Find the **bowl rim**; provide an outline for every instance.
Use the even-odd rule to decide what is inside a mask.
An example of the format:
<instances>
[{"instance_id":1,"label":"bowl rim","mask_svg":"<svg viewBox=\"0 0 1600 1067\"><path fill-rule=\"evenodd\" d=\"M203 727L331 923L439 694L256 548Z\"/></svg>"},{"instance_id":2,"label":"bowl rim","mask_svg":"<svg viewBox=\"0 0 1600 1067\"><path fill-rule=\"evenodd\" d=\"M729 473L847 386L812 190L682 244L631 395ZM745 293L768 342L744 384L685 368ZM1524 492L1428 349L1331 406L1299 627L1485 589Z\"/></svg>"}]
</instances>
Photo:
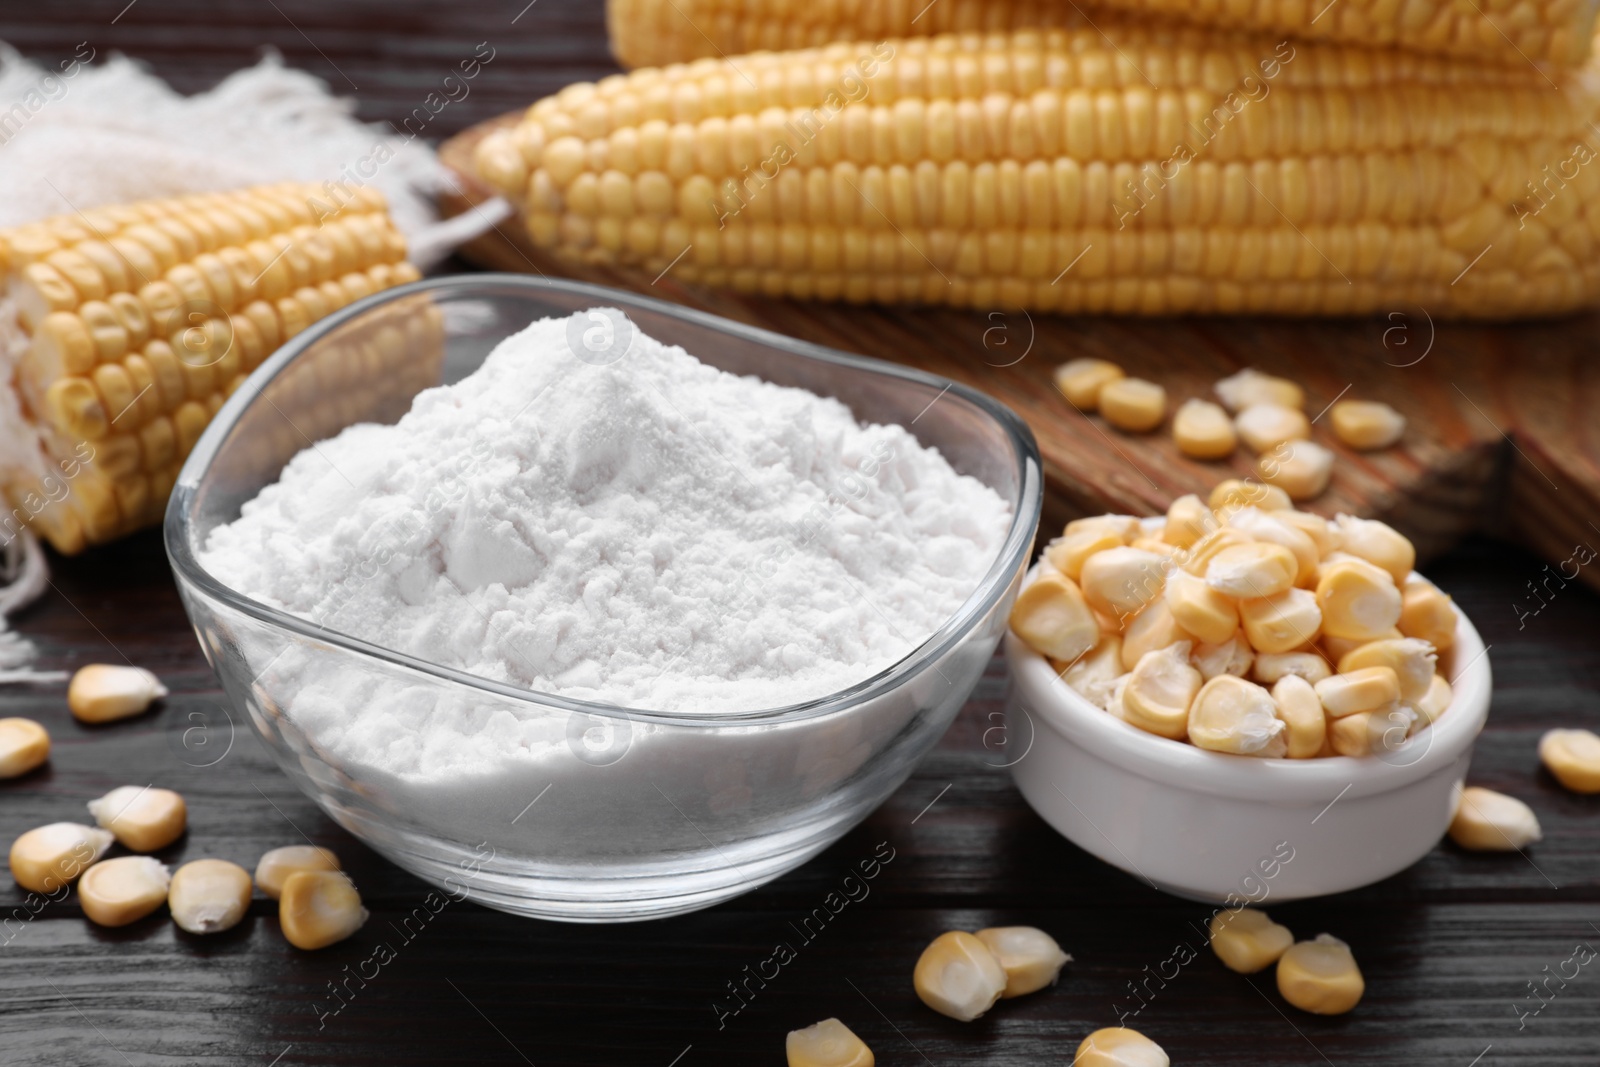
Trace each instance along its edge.
<instances>
[{"instance_id":1,"label":"bowl rim","mask_svg":"<svg viewBox=\"0 0 1600 1067\"><path fill-rule=\"evenodd\" d=\"M1140 776L1231 799L1325 804L1341 796L1361 797L1394 790L1448 768L1471 746L1486 722L1493 684L1487 648L1469 618L1457 607L1457 630L1452 650L1455 672L1451 705L1434 724L1410 738L1397 752L1429 735L1427 747L1409 763L1391 763L1380 758L1335 756L1301 760L1271 759L1215 752L1149 733L1113 717L1068 686L1046 660L1007 628L1002 644L1018 706L1068 741L1115 765ZM1023 585L1037 577L1043 561L1030 568Z\"/></svg>"},{"instance_id":2,"label":"bowl rim","mask_svg":"<svg viewBox=\"0 0 1600 1067\"><path fill-rule=\"evenodd\" d=\"M882 696L937 665L1003 597L1030 556L1043 504L1042 461L1031 428L1003 403L969 386L920 370L845 352L625 290L583 282L503 272L484 272L424 278L362 298L314 323L282 345L248 376L210 421L181 468L165 511L162 533L170 564L180 581L262 623L403 670L415 672L522 703L602 718L693 727L774 725L826 716ZM588 298L592 305L645 310L813 360L909 381L962 399L997 424L1010 444L1019 491L1010 525L995 558L973 592L947 621L907 654L871 676L841 690L795 704L730 713L634 708L561 696L496 681L390 649L260 603L215 579L199 562L190 542L191 511L200 483L239 420L273 380L308 349L345 324L373 310L419 294L457 295L474 290L510 290L532 295L554 292Z\"/></svg>"}]
</instances>

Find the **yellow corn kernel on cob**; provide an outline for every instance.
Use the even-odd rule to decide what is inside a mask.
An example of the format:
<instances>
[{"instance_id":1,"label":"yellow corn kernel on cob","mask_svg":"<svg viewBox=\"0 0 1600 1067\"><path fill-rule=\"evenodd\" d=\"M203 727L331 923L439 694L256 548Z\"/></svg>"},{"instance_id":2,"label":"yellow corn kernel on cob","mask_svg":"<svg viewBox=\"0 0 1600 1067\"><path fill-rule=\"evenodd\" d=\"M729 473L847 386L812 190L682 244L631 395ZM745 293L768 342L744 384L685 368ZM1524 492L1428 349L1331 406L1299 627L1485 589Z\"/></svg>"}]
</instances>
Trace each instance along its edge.
<instances>
[{"instance_id":1,"label":"yellow corn kernel on cob","mask_svg":"<svg viewBox=\"0 0 1600 1067\"><path fill-rule=\"evenodd\" d=\"M0 231L0 491L7 507L0 517L0 541L30 526L67 554L158 522L181 464L222 402L267 355L306 326L359 297L417 277L380 193L366 188L284 184L101 208Z\"/></svg>"},{"instance_id":2,"label":"yellow corn kernel on cob","mask_svg":"<svg viewBox=\"0 0 1600 1067\"><path fill-rule=\"evenodd\" d=\"M1106 13L1125 13L1198 25L1373 46L1398 46L1412 50L1518 65L1539 61L1574 66L1589 55L1596 12L1595 0L1225 0L1047 0L739 0L608 0L607 17L613 52L625 67L655 66L754 51L813 47L836 41L1081 25Z\"/></svg>"},{"instance_id":3,"label":"yellow corn kernel on cob","mask_svg":"<svg viewBox=\"0 0 1600 1067\"><path fill-rule=\"evenodd\" d=\"M1600 176L1595 93L1575 74L1557 91L1533 67L1477 67L1417 54L1104 21L1096 28L914 38L653 68L569 87L478 144L475 169L519 206L533 243L584 261L632 266L650 276L789 297L1144 314L1212 313L1353 314L1420 305L1434 316L1502 317L1568 311L1600 296Z\"/></svg>"}]
</instances>

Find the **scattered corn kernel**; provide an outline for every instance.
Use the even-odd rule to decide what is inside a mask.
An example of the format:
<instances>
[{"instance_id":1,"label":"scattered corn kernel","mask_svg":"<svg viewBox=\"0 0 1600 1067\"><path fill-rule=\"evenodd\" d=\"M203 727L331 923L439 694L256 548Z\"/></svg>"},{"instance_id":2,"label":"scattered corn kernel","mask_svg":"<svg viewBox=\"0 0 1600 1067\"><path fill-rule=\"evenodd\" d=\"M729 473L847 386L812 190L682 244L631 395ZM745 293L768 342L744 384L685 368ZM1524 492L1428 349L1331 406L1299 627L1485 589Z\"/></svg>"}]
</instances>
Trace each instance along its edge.
<instances>
[{"instance_id":1,"label":"scattered corn kernel","mask_svg":"<svg viewBox=\"0 0 1600 1067\"><path fill-rule=\"evenodd\" d=\"M1293 935L1288 928L1271 920L1266 913L1250 908L1218 911L1209 923L1210 943L1217 956L1229 969L1242 974L1255 974L1276 962L1293 945Z\"/></svg>"},{"instance_id":2,"label":"scattered corn kernel","mask_svg":"<svg viewBox=\"0 0 1600 1067\"><path fill-rule=\"evenodd\" d=\"M837 1018L828 1018L804 1029L788 1032L785 1045L788 1067L875 1067L875 1056L862 1040Z\"/></svg>"},{"instance_id":3,"label":"scattered corn kernel","mask_svg":"<svg viewBox=\"0 0 1600 1067\"><path fill-rule=\"evenodd\" d=\"M1347 944L1325 933L1312 940L1297 943L1289 947L1279 959L1276 974L1279 991L1287 1002L1307 1012L1324 1015L1340 1014L1350 1011L1358 1004L1364 992L1364 980Z\"/></svg>"},{"instance_id":4,"label":"scattered corn kernel","mask_svg":"<svg viewBox=\"0 0 1600 1067\"><path fill-rule=\"evenodd\" d=\"M1284 442L1308 439L1311 434L1310 422L1300 409L1269 403L1260 403L1243 409L1235 416L1235 428L1239 438L1245 445L1258 454L1269 452Z\"/></svg>"},{"instance_id":5,"label":"scattered corn kernel","mask_svg":"<svg viewBox=\"0 0 1600 1067\"><path fill-rule=\"evenodd\" d=\"M1359 712L1327 720L1327 737L1329 746L1338 756L1363 757L1378 753L1393 751L1405 742L1418 718L1416 711L1400 704L1392 704L1373 711Z\"/></svg>"},{"instance_id":6,"label":"scattered corn kernel","mask_svg":"<svg viewBox=\"0 0 1600 1067\"><path fill-rule=\"evenodd\" d=\"M1050 935L1034 927L1015 926L980 929L975 936L987 946L999 962L1006 976L1006 986L1000 997L1009 998L1025 995L1056 983L1061 968L1072 959Z\"/></svg>"},{"instance_id":7,"label":"scattered corn kernel","mask_svg":"<svg viewBox=\"0 0 1600 1067\"><path fill-rule=\"evenodd\" d=\"M1164 593L1165 605L1176 624L1204 644L1219 644L1230 639L1239 628L1238 608L1234 598L1215 588L1206 580L1175 568L1167 577Z\"/></svg>"},{"instance_id":8,"label":"scattered corn kernel","mask_svg":"<svg viewBox=\"0 0 1600 1067\"><path fill-rule=\"evenodd\" d=\"M1416 711L1420 725L1431 725L1448 709L1453 697L1452 687L1441 675L1435 675L1431 681L1426 695L1420 700L1408 704Z\"/></svg>"},{"instance_id":9,"label":"scattered corn kernel","mask_svg":"<svg viewBox=\"0 0 1600 1067\"><path fill-rule=\"evenodd\" d=\"M1254 664L1254 677L1259 683L1271 685L1288 676L1298 676L1313 685L1332 674L1333 670L1322 656L1314 652L1291 652L1257 655Z\"/></svg>"},{"instance_id":10,"label":"scattered corn kernel","mask_svg":"<svg viewBox=\"0 0 1600 1067\"><path fill-rule=\"evenodd\" d=\"M68 705L73 715L81 721L92 723L113 721L142 713L156 700L166 696L168 692L153 673L138 667L97 664L92 664L79 669L70 681L68 692Z\"/></svg>"},{"instance_id":11,"label":"scattered corn kernel","mask_svg":"<svg viewBox=\"0 0 1600 1067\"><path fill-rule=\"evenodd\" d=\"M59 822L38 827L19 836L10 849L9 860L12 877L20 888L49 895L77 879L104 854L114 840L111 833L102 829L69 822Z\"/></svg>"},{"instance_id":12,"label":"scattered corn kernel","mask_svg":"<svg viewBox=\"0 0 1600 1067\"><path fill-rule=\"evenodd\" d=\"M1056 386L1070 404L1082 411L1091 412L1098 408L1102 389L1109 383L1125 377L1125 373L1118 365L1105 360L1086 358L1072 360L1057 367L1053 373Z\"/></svg>"},{"instance_id":13,"label":"scattered corn kernel","mask_svg":"<svg viewBox=\"0 0 1600 1067\"><path fill-rule=\"evenodd\" d=\"M279 903L280 927L286 939L296 947L306 950L316 950L346 939L360 929L369 916L353 883L342 871L320 870L302 870L290 873L283 883Z\"/></svg>"},{"instance_id":14,"label":"scattered corn kernel","mask_svg":"<svg viewBox=\"0 0 1600 1067\"><path fill-rule=\"evenodd\" d=\"M1123 719L1133 725L1160 736L1181 740L1187 733L1189 709L1202 684L1202 676L1188 661L1191 645L1187 642L1179 642L1166 648L1145 654L1133 669L1123 692Z\"/></svg>"},{"instance_id":15,"label":"scattered corn kernel","mask_svg":"<svg viewBox=\"0 0 1600 1067\"><path fill-rule=\"evenodd\" d=\"M1079 587L1065 575L1045 571L1019 593L1009 617L1010 628L1028 645L1051 658L1070 662L1099 643L1100 628Z\"/></svg>"},{"instance_id":16,"label":"scattered corn kernel","mask_svg":"<svg viewBox=\"0 0 1600 1067\"><path fill-rule=\"evenodd\" d=\"M1170 1067L1170 1059L1160 1046L1137 1031L1123 1027L1108 1027L1093 1032L1081 1042L1071 1063L1071 1067Z\"/></svg>"},{"instance_id":17,"label":"scattered corn kernel","mask_svg":"<svg viewBox=\"0 0 1600 1067\"><path fill-rule=\"evenodd\" d=\"M1245 599L1239 602L1241 622L1249 643L1259 653L1284 653L1296 651L1316 638L1323 623L1323 614L1316 595L1307 590L1292 588L1271 597Z\"/></svg>"},{"instance_id":18,"label":"scattered corn kernel","mask_svg":"<svg viewBox=\"0 0 1600 1067\"><path fill-rule=\"evenodd\" d=\"M1448 831L1450 838L1463 848L1481 851L1507 851L1518 850L1542 838L1541 828L1535 814L1527 804L1513 797L1481 787L1466 787L1460 792L1455 813Z\"/></svg>"},{"instance_id":19,"label":"scattered corn kernel","mask_svg":"<svg viewBox=\"0 0 1600 1067\"><path fill-rule=\"evenodd\" d=\"M194 934L208 934L224 931L238 924L246 914L251 896L251 877L243 868L228 861L207 858L188 862L173 872L167 902L174 921L181 929Z\"/></svg>"},{"instance_id":20,"label":"scattered corn kernel","mask_svg":"<svg viewBox=\"0 0 1600 1067\"><path fill-rule=\"evenodd\" d=\"M168 867L153 858L146 856L125 856L94 863L78 883L78 898L86 917L96 924L107 927L124 926L148 915L166 902L171 878Z\"/></svg>"},{"instance_id":21,"label":"scattered corn kernel","mask_svg":"<svg viewBox=\"0 0 1600 1067\"><path fill-rule=\"evenodd\" d=\"M329 849L307 845L294 845L277 848L263 854L255 871L255 885L270 899L279 899L285 882L290 875L302 871L337 871L342 868L336 855Z\"/></svg>"},{"instance_id":22,"label":"scattered corn kernel","mask_svg":"<svg viewBox=\"0 0 1600 1067\"><path fill-rule=\"evenodd\" d=\"M938 936L922 953L914 969L913 984L918 997L933 1010L960 1021L972 1021L988 1011L1001 996L1007 985L1007 976L1000 962L984 942L968 932L951 931Z\"/></svg>"},{"instance_id":23,"label":"scattered corn kernel","mask_svg":"<svg viewBox=\"0 0 1600 1067\"><path fill-rule=\"evenodd\" d=\"M1195 646L1191 653L1190 662L1200 673L1203 680L1207 682L1216 677L1227 675L1243 677L1250 672L1254 656L1248 644L1238 636L1218 644L1206 644Z\"/></svg>"},{"instance_id":24,"label":"scattered corn kernel","mask_svg":"<svg viewBox=\"0 0 1600 1067\"><path fill-rule=\"evenodd\" d=\"M1256 371L1252 368L1245 368L1232 375L1216 382L1213 390L1227 410L1238 412L1255 405L1274 404L1297 409L1303 408L1305 403L1304 393L1300 386L1290 380Z\"/></svg>"},{"instance_id":25,"label":"scattered corn kernel","mask_svg":"<svg viewBox=\"0 0 1600 1067\"><path fill-rule=\"evenodd\" d=\"M1112 548L1123 547L1126 543L1120 534L1108 527L1091 527L1066 534L1050 542L1045 551L1045 558L1059 571L1076 582L1080 579L1083 565L1093 554Z\"/></svg>"},{"instance_id":26,"label":"scattered corn kernel","mask_svg":"<svg viewBox=\"0 0 1600 1067\"><path fill-rule=\"evenodd\" d=\"M1444 651L1453 644L1457 622L1457 613L1451 598L1425 579L1412 574L1402 586L1402 610L1397 625L1402 634L1427 641L1439 651Z\"/></svg>"},{"instance_id":27,"label":"scattered corn kernel","mask_svg":"<svg viewBox=\"0 0 1600 1067\"><path fill-rule=\"evenodd\" d=\"M1338 662L1339 673L1346 674L1372 667L1388 667L1396 674L1399 686L1399 699L1412 704L1418 703L1426 697L1436 673L1436 654L1433 646L1424 640L1413 638L1390 638L1366 643L1345 654Z\"/></svg>"},{"instance_id":28,"label":"scattered corn kernel","mask_svg":"<svg viewBox=\"0 0 1600 1067\"><path fill-rule=\"evenodd\" d=\"M1137 614L1148 604L1160 598L1163 592L1166 572L1170 564L1163 556L1130 547L1118 547L1095 553L1084 562L1080 583L1082 594L1093 609L1124 621Z\"/></svg>"},{"instance_id":29,"label":"scattered corn kernel","mask_svg":"<svg viewBox=\"0 0 1600 1067\"><path fill-rule=\"evenodd\" d=\"M1314 583L1320 564L1320 553L1315 542L1307 533L1284 521L1281 517L1299 513L1289 512L1268 513L1252 506L1236 510L1229 515L1228 525L1242 532L1256 541L1280 545L1292 552L1298 564L1294 585L1309 586Z\"/></svg>"},{"instance_id":30,"label":"scattered corn kernel","mask_svg":"<svg viewBox=\"0 0 1600 1067\"><path fill-rule=\"evenodd\" d=\"M1228 479L1214 487L1208 498L1208 504L1215 511L1232 510L1243 507L1254 507L1264 511L1292 510L1293 504L1286 492L1279 488L1254 481Z\"/></svg>"},{"instance_id":31,"label":"scattered corn kernel","mask_svg":"<svg viewBox=\"0 0 1600 1067\"><path fill-rule=\"evenodd\" d=\"M96 800L88 802L87 807L98 825L112 832L118 842L134 852L150 852L158 850L175 841L183 834L186 826L186 806L182 797L172 790L134 786L124 786L116 788Z\"/></svg>"},{"instance_id":32,"label":"scattered corn kernel","mask_svg":"<svg viewBox=\"0 0 1600 1067\"><path fill-rule=\"evenodd\" d=\"M1544 734L1539 745L1539 755L1544 766L1566 789L1583 794L1600 793L1600 736L1591 731L1582 729L1552 729Z\"/></svg>"},{"instance_id":33,"label":"scattered corn kernel","mask_svg":"<svg viewBox=\"0 0 1600 1067\"><path fill-rule=\"evenodd\" d=\"M1397 587L1404 584L1415 566L1415 549L1411 542L1396 530L1381 521L1340 514L1335 517L1335 523L1341 533L1341 551L1365 560L1389 573Z\"/></svg>"},{"instance_id":34,"label":"scattered corn kernel","mask_svg":"<svg viewBox=\"0 0 1600 1067\"><path fill-rule=\"evenodd\" d=\"M50 751L50 738L44 727L35 721L19 717L0 718L0 779L9 779L25 774L46 762Z\"/></svg>"},{"instance_id":35,"label":"scattered corn kernel","mask_svg":"<svg viewBox=\"0 0 1600 1067\"><path fill-rule=\"evenodd\" d=\"M1394 628L1400 616L1402 603L1400 593L1387 571L1362 560L1340 560L1321 569L1316 588L1316 601L1322 611L1322 631L1331 637L1370 640L1382 639Z\"/></svg>"},{"instance_id":36,"label":"scattered corn kernel","mask_svg":"<svg viewBox=\"0 0 1600 1067\"><path fill-rule=\"evenodd\" d=\"M1346 445L1357 450L1372 450L1390 447L1400 439L1406 427L1406 418L1392 407L1382 402L1357 400L1342 400L1334 403L1329 412L1333 433Z\"/></svg>"},{"instance_id":37,"label":"scattered corn kernel","mask_svg":"<svg viewBox=\"0 0 1600 1067\"><path fill-rule=\"evenodd\" d=\"M1224 674L1210 680L1199 690L1190 708L1188 720L1188 738L1196 746L1214 751L1279 759L1286 754L1285 723L1279 719L1273 698L1264 688L1241 678Z\"/></svg>"},{"instance_id":38,"label":"scattered corn kernel","mask_svg":"<svg viewBox=\"0 0 1600 1067\"><path fill-rule=\"evenodd\" d=\"M1322 750L1327 739L1327 721L1323 706L1312 684L1297 674L1285 674L1277 680L1271 691L1278 715L1285 725L1286 757L1292 759L1314 758Z\"/></svg>"},{"instance_id":39,"label":"scattered corn kernel","mask_svg":"<svg viewBox=\"0 0 1600 1067\"><path fill-rule=\"evenodd\" d=\"M1112 427L1131 432L1147 432L1159 426L1165 416L1166 406L1166 391L1159 385L1143 379L1123 377L1114 379L1104 384L1099 394L1098 402L1099 412Z\"/></svg>"},{"instance_id":40,"label":"scattered corn kernel","mask_svg":"<svg viewBox=\"0 0 1600 1067\"><path fill-rule=\"evenodd\" d=\"M1211 402L1198 399L1189 399L1179 406L1173 417L1173 438L1180 452L1193 458L1205 460L1223 459L1232 454L1237 446L1237 435L1231 419L1223 408Z\"/></svg>"},{"instance_id":41,"label":"scattered corn kernel","mask_svg":"<svg viewBox=\"0 0 1600 1067\"><path fill-rule=\"evenodd\" d=\"M1187 549L1219 525L1209 506L1203 502L1193 493L1176 498L1169 507L1161 539L1180 548Z\"/></svg>"},{"instance_id":42,"label":"scattered corn kernel","mask_svg":"<svg viewBox=\"0 0 1600 1067\"><path fill-rule=\"evenodd\" d=\"M1345 673L1337 673L1317 683L1314 688L1330 718L1377 710L1399 700L1400 688L1396 672L1388 666L1373 666Z\"/></svg>"},{"instance_id":43,"label":"scattered corn kernel","mask_svg":"<svg viewBox=\"0 0 1600 1067\"><path fill-rule=\"evenodd\" d=\"M1179 641L1193 641L1193 636L1177 623L1166 599L1159 599L1144 608L1127 626L1122 636L1121 661L1124 669L1131 671L1145 653L1167 647Z\"/></svg>"},{"instance_id":44,"label":"scattered corn kernel","mask_svg":"<svg viewBox=\"0 0 1600 1067\"><path fill-rule=\"evenodd\" d=\"M1295 501L1310 500L1322 494L1326 489L1331 478L1335 456L1330 450L1314 442L1306 440L1295 440L1282 443L1258 458L1256 466L1257 475L1264 481L1283 490Z\"/></svg>"},{"instance_id":45,"label":"scattered corn kernel","mask_svg":"<svg viewBox=\"0 0 1600 1067\"><path fill-rule=\"evenodd\" d=\"M1210 559L1206 567L1205 581L1208 586L1229 596L1242 599L1272 597L1293 587L1300 566L1291 550L1281 545L1265 542L1252 542L1222 549Z\"/></svg>"}]
</instances>

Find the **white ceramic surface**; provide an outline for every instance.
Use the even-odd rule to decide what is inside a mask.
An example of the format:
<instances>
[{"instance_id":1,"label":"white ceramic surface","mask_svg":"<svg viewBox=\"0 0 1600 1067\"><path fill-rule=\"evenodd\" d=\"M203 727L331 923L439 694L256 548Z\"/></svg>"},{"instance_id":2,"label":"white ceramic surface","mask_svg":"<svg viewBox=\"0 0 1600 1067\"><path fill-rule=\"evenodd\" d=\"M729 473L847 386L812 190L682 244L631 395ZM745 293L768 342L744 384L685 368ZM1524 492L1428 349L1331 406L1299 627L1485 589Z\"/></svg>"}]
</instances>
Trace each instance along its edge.
<instances>
[{"instance_id":1,"label":"white ceramic surface","mask_svg":"<svg viewBox=\"0 0 1600 1067\"><path fill-rule=\"evenodd\" d=\"M1462 614L1453 649L1440 656L1440 671L1453 683L1454 701L1438 721L1383 757L1273 760L1216 753L1140 731L1096 707L1061 681L1048 662L1008 631L1003 642L1011 676L1007 697L1008 742L1027 749L1010 769L1026 800L1046 821L1079 847L1157 888L1183 897L1221 903L1296 899L1340 892L1376 882L1409 866L1435 846L1446 829L1490 702L1491 674L1482 639Z\"/></svg>"}]
</instances>

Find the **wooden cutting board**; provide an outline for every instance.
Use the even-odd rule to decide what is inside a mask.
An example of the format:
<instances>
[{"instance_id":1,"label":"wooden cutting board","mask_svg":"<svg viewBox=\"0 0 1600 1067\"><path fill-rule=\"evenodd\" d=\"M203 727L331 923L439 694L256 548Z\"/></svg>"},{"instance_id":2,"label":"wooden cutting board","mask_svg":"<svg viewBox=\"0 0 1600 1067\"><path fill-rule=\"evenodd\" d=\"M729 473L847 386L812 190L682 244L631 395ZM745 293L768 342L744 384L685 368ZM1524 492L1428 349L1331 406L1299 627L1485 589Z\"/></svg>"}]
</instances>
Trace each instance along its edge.
<instances>
[{"instance_id":1,"label":"wooden cutting board","mask_svg":"<svg viewBox=\"0 0 1600 1067\"><path fill-rule=\"evenodd\" d=\"M1300 320L1259 318L1146 319L1029 314L1019 309L981 312L935 308L855 306L751 297L676 283L670 269L661 277L568 263L534 247L513 217L460 249L463 256L484 267L581 279L645 293L830 347L911 365L968 384L1003 400L1032 426L1044 459L1047 490L1043 531L1048 536L1071 517L1106 511L1141 514L1162 512L1173 497L1252 472L1253 458L1242 448L1228 462L1198 462L1179 455L1166 428L1147 435L1126 435L1072 409L1052 386L1051 370L1072 357L1101 356L1166 387L1172 405L1192 396L1210 397L1214 381L1246 365L1290 378L1306 387L1308 413L1315 417L1338 397L1385 400L1410 420L1403 442L1381 453L1356 453L1339 446L1323 418L1314 426L1316 438L1340 454L1330 489L1307 508L1330 516L1340 511L1386 520L1415 540L1423 560L1437 554L1474 528L1523 541L1552 562L1549 570L1528 577L1552 590L1575 575L1600 589L1600 520L1600 315L1502 325L1436 322L1423 307L1401 306L1373 319ZM471 149L488 131L518 119L519 111L469 129L442 144L440 157L456 173L461 189L440 198L444 214L456 215L495 195L470 172Z\"/></svg>"}]
</instances>

